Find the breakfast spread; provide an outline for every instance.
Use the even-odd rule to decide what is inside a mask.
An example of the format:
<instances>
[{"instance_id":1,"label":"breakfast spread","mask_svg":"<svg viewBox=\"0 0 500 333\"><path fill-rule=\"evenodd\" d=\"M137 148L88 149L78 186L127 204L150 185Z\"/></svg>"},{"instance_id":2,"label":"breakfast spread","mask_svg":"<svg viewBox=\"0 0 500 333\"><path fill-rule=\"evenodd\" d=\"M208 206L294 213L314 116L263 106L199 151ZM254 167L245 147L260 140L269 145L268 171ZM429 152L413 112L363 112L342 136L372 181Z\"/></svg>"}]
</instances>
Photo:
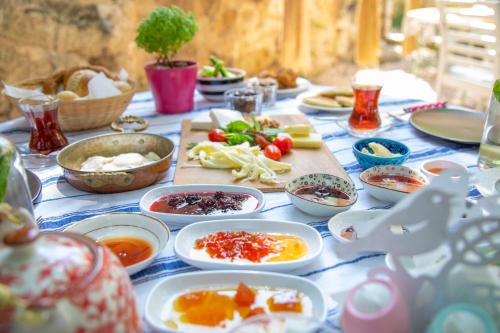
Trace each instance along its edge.
<instances>
[{"instance_id":1,"label":"breakfast spread","mask_svg":"<svg viewBox=\"0 0 500 333\"><path fill-rule=\"evenodd\" d=\"M218 191L216 192L199 192L177 193L172 193L162 196L151 204L150 211L173 214L196 215L229 214L236 212L247 212L254 211L258 205L258 199L249 194L243 193L235 193Z\"/></svg>"},{"instance_id":2,"label":"breakfast spread","mask_svg":"<svg viewBox=\"0 0 500 333\"><path fill-rule=\"evenodd\" d=\"M288 261L300 259L306 255L308 251L307 245L303 239L297 236L285 234L275 234L239 231L241 232L219 232L208 235L196 240L190 255L194 258L208 258L222 260L228 260L235 263L250 262L256 263Z\"/></svg>"},{"instance_id":3,"label":"breakfast spread","mask_svg":"<svg viewBox=\"0 0 500 333\"><path fill-rule=\"evenodd\" d=\"M136 153L126 153L108 157L100 156L92 156L87 158L82 164L79 171L92 172L110 172L123 170L141 167L160 160L160 158L155 152L149 152L148 154L144 155Z\"/></svg>"},{"instance_id":4,"label":"breakfast spread","mask_svg":"<svg viewBox=\"0 0 500 333\"><path fill-rule=\"evenodd\" d=\"M352 107L354 104L354 95L352 89L342 88L335 88L323 91L315 95L306 97L302 101L303 103L314 106L333 108L346 107Z\"/></svg>"},{"instance_id":5,"label":"breakfast spread","mask_svg":"<svg viewBox=\"0 0 500 333\"><path fill-rule=\"evenodd\" d=\"M195 290L181 293L167 303L164 324L169 328L185 332L202 332L209 328L216 328L225 331L245 319L259 314L289 312L310 315L312 303L309 298L296 290L281 288L271 288L259 286L249 286L241 281L237 287Z\"/></svg>"}]
</instances>

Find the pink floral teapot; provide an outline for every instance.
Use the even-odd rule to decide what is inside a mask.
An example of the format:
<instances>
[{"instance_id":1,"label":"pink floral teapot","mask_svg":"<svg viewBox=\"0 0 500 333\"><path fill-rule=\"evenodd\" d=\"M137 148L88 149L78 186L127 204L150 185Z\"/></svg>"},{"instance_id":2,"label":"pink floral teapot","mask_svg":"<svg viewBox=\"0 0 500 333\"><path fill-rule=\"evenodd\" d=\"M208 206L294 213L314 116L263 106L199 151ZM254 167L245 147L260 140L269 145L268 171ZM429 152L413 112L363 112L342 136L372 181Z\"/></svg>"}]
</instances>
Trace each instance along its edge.
<instances>
[{"instance_id":1,"label":"pink floral teapot","mask_svg":"<svg viewBox=\"0 0 500 333\"><path fill-rule=\"evenodd\" d=\"M10 200L4 185L0 190L0 333L23 333L28 332L51 333L142 333L142 326L137 310L132 286L127 273L115 255L108 249L85 236L73 233L59 232L40 232L31 214L31 203L26 208L13 208L7 203L1 201L5 197L13 206L15 201ZM12 181L7 185L17 192L28 190L22 182ZM0 139L0 158L5 150ZM11 162L16 160L17 156L6 160ZM11 163L6 163L2 166L13 167Z\"/></svg>"},{"instance_id":2,"label":"pink floral teapot","mask_svg":"<svg viewBox=\"0 0 500 333\"><path fill-rule=\"evenodd\" d=\"M75 333L131 333L142 332L141 323L136 307L133 290L127 273L117 258L105 247L82 235L72 233L52 232L40 232L25 209L5 209L5 204L0 204L0 224L22 222L20 226L4 233L0 250L0 332Z\"/></svg>"}]
</instances>

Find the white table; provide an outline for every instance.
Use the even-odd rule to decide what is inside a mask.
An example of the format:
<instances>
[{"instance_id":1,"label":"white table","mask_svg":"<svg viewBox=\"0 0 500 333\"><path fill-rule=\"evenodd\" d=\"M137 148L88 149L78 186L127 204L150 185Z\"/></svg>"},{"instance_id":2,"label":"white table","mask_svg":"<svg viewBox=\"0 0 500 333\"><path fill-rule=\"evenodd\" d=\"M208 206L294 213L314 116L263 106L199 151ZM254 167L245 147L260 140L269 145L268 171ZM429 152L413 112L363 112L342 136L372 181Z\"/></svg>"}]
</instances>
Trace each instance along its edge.
<instances>
[{"instance_id":1,"label":"white table","mask_svg":"<svg viewBox=\"0 0 500 333\"><path fill-rule=\"evenodd\" d=\"M94 215L112 212L139 212L138 202L142 195L153 187L172 184L175 166L175 160L166 178L149 188L118 194L97 194L82 192L72 187L62 176L62 170L56 166L48 169L34 170L43 182L42 196L37 200L35 212L37 217L41 217L40 228L47 230L61 230L72 223ZM364 280L368 270L377 266L384 265L384 256L380 254L363 255L349 260L341 260L334 254L335 242L327 228L328 219L309 216L294 208L284 193L266 194L267 205L259 218L290 220L304 222L317 229L321 234L325 243L324 251L318 262L292 273L314 281L329 295L341 294ZM396 122L395 126L383 136L402 141L411 148L411 154L406 165L417 169L423 161L436 158L449 159L462 164L472 171L476 172L477 146L466 146L431 137L419 132L404 122ZM389 204L375 199L367 194L358 178L361 169L354 157L351 146L357 139L350 136L333 121L324 121L311 116L311 122L322 135L323 139L349 174L356 185L360 197L352 209L356 210L390 208ZM188 114L167 116L159 115L154 112L154 104L149 92L136 94L126 113L144 117L151 123L147 131L169 137L178 147L181 120L198 116L208 111L213 104L209 104L198 96L195 110ZM172 229L172 237L166 248L151 266L133 276L132 280L137 294L137 301L141 314L149 290L161 279L168 276L197 270L179 260L173 253L173 240L179 229ZM18 144L27 143L29 132L21 120L0 124L0 133L8 136ZM396 100L381 96L380 112L399 110L403 107L420 104L418 100ZM299 112L294 98L286 98L278 101L274 107L264 111L265 114L290 113ZM73 141L88 137L111 132L109 127L86 132L68 133L68 138ZM328 324L337 330L339 326L338 319L339 311L332 299L328 316ZM475 189L469 194L473 197L480 195Z\"/></svg>"}]
</instances>

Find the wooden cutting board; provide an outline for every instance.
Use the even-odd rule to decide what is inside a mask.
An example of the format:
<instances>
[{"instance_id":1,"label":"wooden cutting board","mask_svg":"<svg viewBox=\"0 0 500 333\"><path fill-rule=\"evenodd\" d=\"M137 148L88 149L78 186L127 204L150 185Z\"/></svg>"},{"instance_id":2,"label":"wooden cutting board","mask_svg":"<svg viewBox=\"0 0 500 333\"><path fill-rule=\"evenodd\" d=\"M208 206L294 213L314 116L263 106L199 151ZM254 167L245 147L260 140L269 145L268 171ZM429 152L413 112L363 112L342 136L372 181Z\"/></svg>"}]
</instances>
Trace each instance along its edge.
<instances>
[{"instance_id":1,"label":"wooden cutting board","mask_svg":"<svg viewBox=\"0 0 500 333\"><path fill-rule=\"evenodd\" d=\"M188 160L187 155L187 145L190 143L195 143L207 140L207 131L191 131L191 120L184 120L182 126L180 146L174 178L174 185L201 184L210 184L233 185L248 186L257 188L265 192L283 192L286 184L290 181L303 175L314 173L325 173L335 175L350 180L348 175L329 149L323 141L321 149L304 149L294 148L291 153L283 156L281 161L291 163L292 167L291 171L282 174L278 174L278 184L264 184L257 181L252 182L248 181L234 181L230 169L208 169L201 167L198 161ZM280 122L280 127L287 125L310 123L304 114L289 114L287 115L278 115L271 117Z\"/></svg>"}]
</instances>

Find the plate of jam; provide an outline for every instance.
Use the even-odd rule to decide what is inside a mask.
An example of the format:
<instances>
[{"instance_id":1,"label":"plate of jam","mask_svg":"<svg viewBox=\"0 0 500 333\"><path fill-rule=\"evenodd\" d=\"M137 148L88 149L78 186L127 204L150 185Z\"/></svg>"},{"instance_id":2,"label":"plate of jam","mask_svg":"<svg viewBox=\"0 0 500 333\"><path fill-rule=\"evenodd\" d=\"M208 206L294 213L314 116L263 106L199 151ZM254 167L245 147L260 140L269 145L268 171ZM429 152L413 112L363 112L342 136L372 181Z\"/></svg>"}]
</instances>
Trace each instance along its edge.
<instances>
[{"instance_id":1,"label":"plate of jam","mask_svg":"<svg viewBox=\"0 0 500 333\"><path fill-rule=\"evenodd\" d=\"M247 187L228 185L180 185L178 186L165 186L154 189L146 193L140 200L140 208L143 213L156 217L168 224L177 225L184 225L203 220L216 220L230 218L245 218L252 217L263 209L265 202L264 196L262 192L256 189Z\"/></svg>"},{"instance_id":2,"label":"plate of jam","mask_svg":"<svg viewBox=\"0 0 500 333\"><path fill-rule=\"evenodd\" d=\"M261 314L278 314L291 313L304 316L321 322L326 319L326 297L315 283L307 279L290 275L266 272L244 271L202 271L168 277L156 284L150 292L146 300L145 311L145 319L149 326L156 332L166 332L171 333L182 332L186 333L209 332L228 332L239 325L244 320Z\"/></svg>"},{"instance_id":3,"label":"plate of jam","mask_svg":"<svg viewBox=\"0 0 500 333\"><path fill-rule=\"evenodd\" d=\"M278 221L262 219L237 219L233 220L208 221L195 223L185 227L177 235L174 246L175 253L183 261L193 266L203 269L234 269L243 270L247 269L268 271L283 272L293 270L311 263L320 256L323 248L323 242L320 234L313 228L303 223L284 221Z\"/></svg>"},{"instance_id":4,"label":"plate of jam","mask_svg":"<svg viewBox=\"0 0 500 333\"><path fill-rule=\"evenodd\" d=\"M377 199L394 203L399 201L407 195L424 187L429 183L428 179L421 173L408 167L393 165L386 166L376 166L368 169L362 172L359 177L368 193Z\"/></svg>"},{"instance_id":5,"label":"plate of jam","mask_svg":"<svg viewBox=\"0 0 500 333\"><path fill-rule=\"evenodd\" d=\"M348 180L337 176L325 174L309 174L297 178L288 183L285 187L286 192L292 203L300 210L308 214L316 216L332 216L340 212L347 210L352 207L357 200L357 192L354 184L349 178Z\"/></svg>"},{"instance_id":6,"label":"plate of jam","mask_svg":"<svg viewBox=\"0 0 500 333\"><path fill-rule=\"evenodd\" d=\"M73 232L85 235L108 247L117 257L130 275L137 273L148 266L153 260L165 247L170 236L170 232L167 226L161 221L156 218L136 213L109 213L88 218L72 224L63 231L68 232Z\"/></svg>"}]
</instances>

